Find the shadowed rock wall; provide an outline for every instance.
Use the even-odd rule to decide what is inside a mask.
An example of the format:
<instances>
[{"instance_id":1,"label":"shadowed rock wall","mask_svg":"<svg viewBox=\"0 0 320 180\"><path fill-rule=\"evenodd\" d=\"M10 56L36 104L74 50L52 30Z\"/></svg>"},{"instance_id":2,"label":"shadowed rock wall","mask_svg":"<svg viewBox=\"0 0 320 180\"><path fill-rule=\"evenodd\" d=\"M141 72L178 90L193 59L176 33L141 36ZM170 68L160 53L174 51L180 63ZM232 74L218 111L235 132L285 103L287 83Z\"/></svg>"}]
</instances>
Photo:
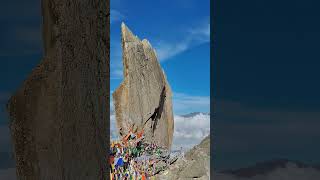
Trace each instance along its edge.
<instances>
[{"instance_id":1,"label":"shadowed rock wall","mask_svg":"<svg viewBox=\"0 0 320 180\"><path fill-rule=\"evenodd\" d=\"M16 160L17 175L19 179L47 179L57 180L66 179L70 180L93 179L106 179L107 171L107 158L108 140L107 136L109 107L109 6L109 0L42 0L44 56L40 63L27 78L15 94L9 101L7 106L11 120L10 126L14 147L14 153Z\"/></svg>"}]
</instances>

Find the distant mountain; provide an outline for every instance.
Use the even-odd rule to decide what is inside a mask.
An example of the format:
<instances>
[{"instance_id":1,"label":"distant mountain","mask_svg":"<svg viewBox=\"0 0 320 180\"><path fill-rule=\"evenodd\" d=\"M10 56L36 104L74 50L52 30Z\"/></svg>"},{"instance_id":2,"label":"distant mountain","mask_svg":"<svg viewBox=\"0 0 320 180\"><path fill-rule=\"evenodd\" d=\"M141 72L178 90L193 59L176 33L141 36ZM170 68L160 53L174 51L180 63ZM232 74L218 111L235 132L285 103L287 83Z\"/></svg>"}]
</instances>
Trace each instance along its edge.
<instances>
[{"instance_id":1,"label":"distant mountain","mask_svg":"<svg viewBox=\"0 0 320 180\"><path fill-rule=\"evenodd\" d=\"M305 169L310 168L315 170L320 171L320 166L308 165L304 163L297 161L293 161L286 159L277 159L273 160L264 162L260 162L252 166L246 168L242 168L234 170L227 170L221 171L221 173L226 174L232 175L241 178L247 178L256 176L261 175L266 175L271 173L279 169L284 169L288 167L290 165L300 169Z\"/></svg>"},{"instance_id":2,"label":"distant mountain","mask_svg":"<svg viewBox=\"0 0 320 180\"><path fill-rule=\"evenodd\" d=\"M208 115L209 117L210 113L198 112L193 112L188 114L183 115L179 115L186 118L188 118L193 117L199 115Z\"/></svg>"}]
</instances>

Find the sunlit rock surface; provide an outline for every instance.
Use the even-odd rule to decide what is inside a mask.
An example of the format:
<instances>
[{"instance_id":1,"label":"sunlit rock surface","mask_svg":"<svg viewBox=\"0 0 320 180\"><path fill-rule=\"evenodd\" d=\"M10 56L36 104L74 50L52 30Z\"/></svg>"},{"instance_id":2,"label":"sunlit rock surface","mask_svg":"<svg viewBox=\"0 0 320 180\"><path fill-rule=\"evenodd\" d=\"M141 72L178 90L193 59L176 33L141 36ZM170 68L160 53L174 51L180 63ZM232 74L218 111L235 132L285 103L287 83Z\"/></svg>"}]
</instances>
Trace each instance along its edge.
<instances>
[{"instance_id":1,"label":"sunlit rock surface","mask_svg":"<svg viewBox=\"0 0 320 180\"><path fill-rule=\"evenodd\" d=\"M172 143L174 127L174 121L172 107L172 93L164 72L161 67L157 58L155 51L146 39L140 41L138 37L133 34L124 23L122 23L121 30L122 35L123 67L123 81L113 94L113 99L117 125L119 133L123 135L128 133L130 129L139 131L144 129L145 139L148 142L154 142L160 146L170 149Z\"/></svg>"}]
</instances>

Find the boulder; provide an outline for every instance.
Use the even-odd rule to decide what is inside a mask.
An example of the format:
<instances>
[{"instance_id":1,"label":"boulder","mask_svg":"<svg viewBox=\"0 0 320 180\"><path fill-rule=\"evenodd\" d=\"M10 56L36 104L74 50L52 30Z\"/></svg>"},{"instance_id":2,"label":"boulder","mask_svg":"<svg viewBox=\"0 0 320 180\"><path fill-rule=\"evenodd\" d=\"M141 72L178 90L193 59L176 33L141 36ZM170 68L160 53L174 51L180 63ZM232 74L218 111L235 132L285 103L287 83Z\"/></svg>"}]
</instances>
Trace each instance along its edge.
<instances>
[{"instance_id":1,"label":"boulder","mask_svg":"<svg viewBox=\"0 0 320 180\"><path fill-rule=\"evenodd\" d=\"M147 142L154 142L161 147L169 149L171 148L174 127L174 123L172 107L172 92L163 70L160 65L155 52L150 43L145 39L141 41L138 37L133 34L123 22L121 26L122 40L123 80L119 87L113 92L113 99L117 125L120 135L127 134L131 129L134 131L139 131L144 130L145 140Z\"/></svg>"},{"instance_id":2,"label":"boulder","mask_svg":"<svg viewBox=\"0 0 320 180\"><path fill-rule=\"evenodd\" d=\"M10 126L16 162L17 178L23 180L53 179L58 180L67 179L71 180L98 179L107 179L107 158L108 140L107 136L109 108L109 61L109 2L105 0L70 0L66 1L54 0L42 0L43 26L44 56L40 63L33 70L17 91L10 99L7 105L11 121Z\"/></svg>"}]
</instances>

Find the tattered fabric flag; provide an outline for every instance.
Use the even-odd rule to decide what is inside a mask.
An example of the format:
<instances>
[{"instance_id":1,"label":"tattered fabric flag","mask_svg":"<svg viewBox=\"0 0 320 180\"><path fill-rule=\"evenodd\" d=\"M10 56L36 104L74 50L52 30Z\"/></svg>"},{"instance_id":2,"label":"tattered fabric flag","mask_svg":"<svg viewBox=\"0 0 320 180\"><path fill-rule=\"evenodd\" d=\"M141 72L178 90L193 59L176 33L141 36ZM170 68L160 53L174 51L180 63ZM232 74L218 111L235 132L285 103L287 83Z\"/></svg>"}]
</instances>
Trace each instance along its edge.
<instances>
[{"instance_id":1,"label":"tattered fabric flag","mask_svg":"<svg viewBox=\"0 0 320 180\"><path fill-rule=\"evenodd\" d=\"M116 164L118 166L123 166L124 165L123 158L121 157L119 158L118 159L118 160Z\"/></svg>"}]
</instances>

